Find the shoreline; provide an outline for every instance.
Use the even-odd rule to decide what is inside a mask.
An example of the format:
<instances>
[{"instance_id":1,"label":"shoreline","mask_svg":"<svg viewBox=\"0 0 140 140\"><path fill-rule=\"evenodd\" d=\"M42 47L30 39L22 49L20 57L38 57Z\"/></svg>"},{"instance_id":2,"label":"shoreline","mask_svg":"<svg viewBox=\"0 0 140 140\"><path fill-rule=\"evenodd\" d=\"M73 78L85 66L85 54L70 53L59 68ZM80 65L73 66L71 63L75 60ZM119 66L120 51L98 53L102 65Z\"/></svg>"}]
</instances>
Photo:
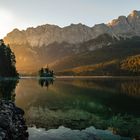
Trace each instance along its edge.
<instances>
[{"instance_id":1,"label":"shoreline","mask_svg":"<svg viewBox=\"0 0 140 140\"><path fill-rule=\"evenodd\" d=\"M140 76L56 76L54 79L68 79L66 78L71 79L77 79L75 78L80 79L85 79L83 78L88 79L140 79ZM35 76L21 76L20 79L51 79L53 78L47 77L49 78L46 77L42 78Z\"/></svg>"},{"instance_id":2,"label":"shoreline","mask_svg":"<svg viewBox=\"0 0 140 140\"><path fill-rule=\"evenodd\" d=\"M125 78L129 79L134 78L140 78L140 76L57 76L55 77L60 79L63 78L76 78L83 79L81 78L95 79L121 79Z\"/></svg>"}]
</instances>

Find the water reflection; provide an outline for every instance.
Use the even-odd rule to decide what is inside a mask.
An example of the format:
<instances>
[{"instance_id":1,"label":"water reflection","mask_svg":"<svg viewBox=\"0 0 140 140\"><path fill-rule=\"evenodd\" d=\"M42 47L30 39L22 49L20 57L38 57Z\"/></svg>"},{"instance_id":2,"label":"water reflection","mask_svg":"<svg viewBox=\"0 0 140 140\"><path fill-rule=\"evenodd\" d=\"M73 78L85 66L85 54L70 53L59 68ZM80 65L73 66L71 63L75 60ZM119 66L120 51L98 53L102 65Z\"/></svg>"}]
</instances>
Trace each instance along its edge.
<instances>
[{"instance_id":1,"label":"water reflection","mask_svg":"<svg viewBox=\"0 0 140 140\"><path fill-rule=\"evenodd\" d=\"M39 79L38 82L41 87L47 87L48 89L49 85L53 85L54 80L52 79Z\"/></svg>"},{"instance_id":2,"label":"water reflection","mask_svg":"<svg viewBox=\"0 0 140 140\"><path fill-rule=\"evenodd\" d=\"M25 110L25 115L27 122L29 126L35 125L38 127L42 127L47 129L60 127L58 126L62 125L74 129L82 129L92 125L98 128L105 129L110 127L113 131L126 136L134 136L140 134L140 110L139 112L140 104L140 93L139 91L140 79L56 79L54 83L49 85L49 89L42 88L36 79L32 79L24 80L26 79L21 79L16 89L16 104ZM41 85L47 85L40 81Z\"/></svg>"},{"instance_id":3,"label":"water reflection","mask_svg":"<svg viewBox=\"0 0 140 140\"><path fill-rule=\"evenodd\" d=\"M140 80L139 78L125 79L110 79L104 78L106 79L91 79L79 80L75 80L73 81L73 85L75 85L79 87L92 88L99 90L113 92L118 91L119 94L124 94L122 93L132 96L140 96Z\"/></svg>"},{"instance_id":4,"label":"water reflection","mask_svg":"<svg viewBox=\"0 0 140 140\"><path fill-rule=\"evenodd\" d=\"M0 80L0 99L9 100L10 100L14 101L15 91L15 89L19 81L15 79L10 79L12 80Z\"/></svg>"},{"instance_id":5,"label":"water reflection","mask_svg":"<svg viewBox=\"0 0 140 140\"><path fill-rule=\"evenodd\" d=\"M134 80L130 81L126 81L122 83L121 84L121 91L125 94L136 96L140 96L140 84L138 80Z\"/></svg>"},{"instance_id":6,"label":"water reflection","mask_svg":"<svg viewBox=\"0 0 140 140\"><path fill-rule=\"evenodd\" d=\"M18 79L10 79L6 78L8 79L1 79L0 82L0 135L0 139L5 139L12 140L19 139L23 140L27 140L28 138L27 125L26 127L25 121L23 115L24 115L24 111L16 106L15 105L15 89L19 81Z\"/></svg>"}]
</instances>

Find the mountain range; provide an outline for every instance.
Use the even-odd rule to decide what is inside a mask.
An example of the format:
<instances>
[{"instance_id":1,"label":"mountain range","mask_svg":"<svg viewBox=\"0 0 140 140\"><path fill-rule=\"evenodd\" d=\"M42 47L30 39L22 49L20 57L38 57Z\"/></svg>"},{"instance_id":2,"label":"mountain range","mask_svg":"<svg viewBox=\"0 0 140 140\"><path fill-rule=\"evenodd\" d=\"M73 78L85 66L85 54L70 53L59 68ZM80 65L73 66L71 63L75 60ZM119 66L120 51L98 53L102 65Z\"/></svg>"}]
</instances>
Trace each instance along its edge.
<instances>
[{"instance_id":1,"label":"mountain range","mask_svg":"<svg viewBox=\"0 0 140 140\"><path fill-rule=\"evenodd\" d=\"M115 75L128 74L132 73L139 74L140 62L140 11L133 10L128 16L120 16L107 24L98 24L92 27L89 27L80 23L78 24L72 24L69 26L61 28L61 27L54 25L50 25L48 24L39 26L35 28L31 27L21 31L16 29L9 33L7 35L4 39L5 43L10 45L16 56L17 66L18 71L23 74L34 74L42 67L49 65L57 74L62 75L111 75ZM135 65L130 63L135 62ZM131 64L131 68L129 67Z\"/></svg>"}]
</instances>

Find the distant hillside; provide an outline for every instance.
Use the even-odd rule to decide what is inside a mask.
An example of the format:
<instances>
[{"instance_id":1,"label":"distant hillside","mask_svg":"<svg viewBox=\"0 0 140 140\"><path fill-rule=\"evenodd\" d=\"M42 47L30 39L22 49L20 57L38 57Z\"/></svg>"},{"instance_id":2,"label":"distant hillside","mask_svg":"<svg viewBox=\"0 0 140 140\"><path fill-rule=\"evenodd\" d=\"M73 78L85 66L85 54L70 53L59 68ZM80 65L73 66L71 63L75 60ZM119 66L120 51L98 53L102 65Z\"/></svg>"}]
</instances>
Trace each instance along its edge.
<instances>
[{"instance_id":1,"label":"distant hillside","mask_svg":"<svg viewBox=\"0 0 140 140\"><path fill-rule=\"evenodd\" d=\"M14 52L16 56L17 66L18 71L21 73L33 73L37 71L42 67L48 64L50 65L48 66L53 66L54 64L58 64L59 62L69 58L69 57L73 57L85 54L88 52L92 52L97 49L107 46L117 41L115 38L113 38L107 34L103 34L96 38L85 42L84 43L72 44L65 42L60 43L56 42L53 43L48 45L49 46L43 46L39 48L38 47L32 48L29 44L21 45L11 45L11 47ZM56 68L55 66L55 70L57 70L60 68Z\"/></svg>"},{"instance_id":2,"label":"distant hillside","mask_svg":"<svg viewBox=\"0 0 140 140\"><path fill-rule=\"evenodd\" d=\"M120 74L125 74L125 69L127 66L127 70L128 70L128 66L125 65L127 65L128 59L131 59L131 64L129 63L129 66L130 64L132 68L130 69L134 69L137 63L137 67L139 68L140 58L138 57L140 54L140 37L132 37L134 38L122 39L119 41L117 41L110 45L108 45L93 51L88 51L85 53L75 55L71 57L68 57L63 60L53 64L52 67L57 71L61 72L64 71L63 75L64 74L71 72L81 75L85 74L88 75L104 75L102 74L111 75L119 75L119 71L118 71L122 66ZM80 69L80 73L75 71L79 71ZM135 58L135 62L134 60Z\"/></svg>"},{"instance_id":3,"label":"distant hillside","mask_svg":"<svg viewBox=\"0 0 140 140\"><path fill-rule=\"evenodd\" d=\"M47 66L47 64L58 73L59 72L65 71L65 70L83 66L92 65L96 65L104 63L109 64L107 63L119 61L120 62L127 58L127 57L132 56L139 55L140 53L140 37L125 38L121 38L118 40L114 38L113 38L107 34L102 34L104 35L101 35L95 39L90 40L83 43L75 44L70 44L66 42L60 43L55 42L51 44L46 47L31 49L30 47L24 46L16 46L12 47L14 52L15 52L17 60L17 68L21 70L21 73L32 74L30 73L35 73L43 66ZM101 74L100 71L99 74Z\"/></svg>"},{"instance_id":4,"label":"distant hillside","mask_svg":"<svg viewBox=\"0 0 140 140\"><path fill-rule=\"evenodd\" d=\"M103 75L110 76L114 76L112 75L119 76L123 76L127 75L132 76L140 76L140 55L135 55L137 56L132 56L125 59L121 61L117 59L117 60L108 61L106 62L93 65L89 65L78 67L71 69L64 70L63 72L58 72L57 75L75 75L84 76L82 75L86 76L91 75L97 76L100 75L105 76Z\"/></svg>"}]
</instances>

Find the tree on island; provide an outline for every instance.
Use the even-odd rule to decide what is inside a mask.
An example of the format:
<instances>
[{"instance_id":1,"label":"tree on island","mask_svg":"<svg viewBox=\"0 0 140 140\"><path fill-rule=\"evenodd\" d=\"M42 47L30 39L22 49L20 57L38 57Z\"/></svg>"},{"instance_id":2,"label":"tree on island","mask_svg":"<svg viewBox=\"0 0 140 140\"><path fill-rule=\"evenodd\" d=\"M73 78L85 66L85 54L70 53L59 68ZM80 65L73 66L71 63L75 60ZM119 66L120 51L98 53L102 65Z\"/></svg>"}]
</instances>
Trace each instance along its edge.
<instances>
[{"instance_id":1,"label":"tree on island","mask_svg":"<svg viewBox=\"0 0 140 140\"><path fill-rule=\"evenodd\" d=\"M15 66L16 62L14 53L12 52L9 45L5 45L4 41L1 39L0 42L0 77L18 77L18 73Z\"/></svg>"},{"instance_id":2,"label":"tree on island","mask_svg":"<svg viewBox=\"0 0 140 140\"><path fill-rule=\"evenodd\" d=\"M54 74L53 70L49 70L48 66L47 68L41 68L39 71L39 76L42 77L53 77L54 75Z\"/></svg>"},{"instance_id":3,"label":"tree on island","mask_svg":"<svg viewBox=\"0 0 140 140\"><path fill-rule=\"evenodd\" d=\"M39 73L39 76L42 77L43 77L44 71L44 70L45 69L41 68L38 73Z\"/></svg>"}]
</instances>

